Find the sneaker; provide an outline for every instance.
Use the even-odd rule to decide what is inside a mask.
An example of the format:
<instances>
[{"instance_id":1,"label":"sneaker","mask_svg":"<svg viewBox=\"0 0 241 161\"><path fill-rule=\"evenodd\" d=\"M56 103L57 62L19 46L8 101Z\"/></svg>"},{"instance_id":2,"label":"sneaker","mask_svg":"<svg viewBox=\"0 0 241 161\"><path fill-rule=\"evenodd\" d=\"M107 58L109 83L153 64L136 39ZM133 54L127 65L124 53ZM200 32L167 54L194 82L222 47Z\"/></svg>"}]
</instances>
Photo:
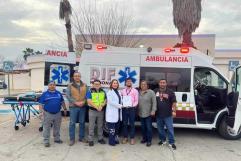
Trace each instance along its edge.
<instances>
[{"instance_id":1,"label":"sneaker","mask_svg":"<svg viewBox=\"0 0 241 161\"><path fill-rule=\"evenodd\" d=\"M55 143L62 144L64 142L61 140L58 140L54 141Z\"/></svg>"},{"instance_id":2,"label":"sneaker","mask_svg":"<svg viewBox=\"0 0 241 161\"><path fill-rule=\"evenodd\" d=\"M174 144L169 144L170 147L174 150L176 150L176 145Z\"/></svg>"},{"instance_id":3,"label":"sneaker","mask_svg":"<svg viewBox=\"0 0 241 161\"><path fill-rule=\"evenodd\" d=\"M106 144L106 141L103 139L99 140L98 139L98 143L102 144Z\"/></svg>"},{"instance_id":4,"label":"sneaker","mask_svg":"<svg viewBox=\"0 0 241 161\"><path fill-rule=\"evenodd\" d=\"M69 145L69 146L73 146L75 143L75 141L74 140L70 140Z\"/></svg>"},{"instance_id":5,"label":"sneaker","mask_svg":"<svg viewBox=\"0 0 241 161\"><path fill-rule=\"evenodd\" d=\"M94 146L94 142L93 141L89 141L89 146L92 146L90 147Z\"/></svg>"},{"instance_id":6,"label":"sneaker","mask_svg":"<svg viewBox=\"0 0 241 161\"><path fill-rule=\"evenodd\" d=\"M122 141L122 144L126 144L128 141L127 137L126 139L125 137Z\"/></svg>"},{"instance_id":7,"label":"sneaker","mask_svg":"<svg viewBox=\"0 0 241 161\"><path fill-rule=\"evenodd\" d=\"M161 146L166 145L166 141L159 141L158 145L160 145Z\"/></svg>"},{"instance_id":8,"label":"sneaker","mask_svg":"<svg viewBox=\"0 0 241 161\"><path fill-rule=\"evenodd\" d=\"M146 146L149 147L153 144L151 142L147 142Z\"/></svg>"},{"instance_id":9,"label":"sneaker","mask_svg":"<svg viewBox=\"0 0 241 161\"><path fill-rule=\"evenodd\" d=\"M131 139L130 142L131 145L134 145L135 144L135 140L133 139Z\"/></svg>"},{"instance_id":10,"label":"sneaker","mask_svg":"<svg viewBox=\"0 0 241 161\"><path fill-rule=\"evenodd\" d=\"M142 144L146 143L146 140L143 139L143 141L142 139L140 143Z\"/></svg>"},{"instance_id":11,"label":"sneaker","mask_svg":"<svg viewBox=\"0 0 241 161\"><path fill-rule=\"evenodd\" d=\"M45 143L44 146L46 147L50 147L50 143Z\"/></svg>"}]
</instances>

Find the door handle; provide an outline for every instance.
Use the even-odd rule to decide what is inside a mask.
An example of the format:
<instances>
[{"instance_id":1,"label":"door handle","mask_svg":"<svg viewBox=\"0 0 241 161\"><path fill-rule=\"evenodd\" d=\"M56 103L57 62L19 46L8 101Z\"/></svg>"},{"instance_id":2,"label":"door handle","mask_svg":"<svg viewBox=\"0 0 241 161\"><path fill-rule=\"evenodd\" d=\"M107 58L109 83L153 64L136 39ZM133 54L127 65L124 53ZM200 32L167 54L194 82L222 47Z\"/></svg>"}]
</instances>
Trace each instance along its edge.
<instances>
[{"instance_id":1,"label":"door handle","mask_svg":"<svg viewBox=\"0 0 241 161\"><path fill-rule=\"evenodd\" d=\"M182 95L182 102L186 102L187 100L187 94L185 93L183 94Z\"/></svg>"}]
</instances>

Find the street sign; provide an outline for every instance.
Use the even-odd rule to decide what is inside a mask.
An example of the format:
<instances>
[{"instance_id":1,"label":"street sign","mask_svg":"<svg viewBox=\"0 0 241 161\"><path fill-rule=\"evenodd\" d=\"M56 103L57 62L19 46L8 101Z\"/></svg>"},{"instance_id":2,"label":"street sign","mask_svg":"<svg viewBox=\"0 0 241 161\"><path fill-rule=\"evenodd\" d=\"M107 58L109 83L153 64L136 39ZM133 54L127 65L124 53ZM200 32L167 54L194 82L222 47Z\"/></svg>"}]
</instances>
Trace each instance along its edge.
<instances>
[{"instance_id":1,"label":"street sign","mask_svg":"<svg viewBox=\"0 0 241 161\"><path fill-rule=\"evenodd\" d=\"M239 65L239 61L237 60L233 60L229 61L229 71L234 71L237 66Z\"/></svg>"},{"instance_id":2,"label":"street sign","mask_svg":"<svg viewBox=\"0 0 241 161\"><path fill-rule=\"evenodd\" d=\"M3 64L3 71L5 72L9 72L13 71L14 63L11 61L4 61Z\"/></svg>"}]
</instances>

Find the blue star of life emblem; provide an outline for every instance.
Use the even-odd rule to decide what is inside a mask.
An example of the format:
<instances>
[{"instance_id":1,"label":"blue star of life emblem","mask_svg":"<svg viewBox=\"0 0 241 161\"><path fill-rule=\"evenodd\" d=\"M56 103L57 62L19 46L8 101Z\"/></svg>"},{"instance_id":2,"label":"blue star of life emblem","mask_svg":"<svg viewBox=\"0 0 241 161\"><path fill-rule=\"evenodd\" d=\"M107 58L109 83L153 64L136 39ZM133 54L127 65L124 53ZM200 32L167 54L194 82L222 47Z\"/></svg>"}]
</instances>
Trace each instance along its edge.
<instances>
[{"instance_id":1,"label":"blue star of life emblem","mask_svg":"<svg viewBox=\"0 0 241 161\"><path fill-rule=\"evenodd\" d=\"M120 70L118 74L120 75L120 78L118 79L120 83L125 82L126 79L129 78L131 79L134 84L136 82L136 78L135 77L137 74L135 70L131 71L130 67L125 67L125 69L124 70Z\"/></svg>"},{"instance_id":2,"label":"blue star of life emblem","mask_svg":"<svg viewBox=\"0 0 241 161\"><path fill-rule=\"evenodd\" d=\"M57 80L57 84L63 84L63 83L68 81L69 79L69 74L70 72L68 67L67 69L60 65L59 66L55 66L52 70L51 72L52 74L51 79L56 82Z\"/></svg>"}]
</instances>

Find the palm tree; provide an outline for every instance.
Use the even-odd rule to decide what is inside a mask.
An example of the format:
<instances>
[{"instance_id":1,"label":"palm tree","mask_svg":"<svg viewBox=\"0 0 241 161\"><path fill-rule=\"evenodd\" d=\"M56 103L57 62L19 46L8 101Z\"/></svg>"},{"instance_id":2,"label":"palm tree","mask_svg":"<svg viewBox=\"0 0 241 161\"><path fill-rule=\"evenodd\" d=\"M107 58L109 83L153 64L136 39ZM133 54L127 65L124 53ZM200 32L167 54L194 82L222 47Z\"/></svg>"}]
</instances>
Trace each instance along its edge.
<instances>
[{"instance_id":1,"label":"palm tree","mask_svg":"<svg viewBox=\"0 0 241 161\"><path fill-rule=\"evenodd\" d=\"M195 47L194 46L192 39L192 33L195 32L195 31L197 27L198 29L201 18L201 11L202 9L201 4L201 0L172 0L173 4L173 20L175 27L178 29L178 33L179 35L182 39L182 44L178 44L174 47L187 46Z\"/></svg>"},{"instance_id":2,"label":"palm tree","mask_svg":"<svg viewBox=\"0 0 241 161\"><path fill-rule=\"evenodd\" d=\"M24 50L23 51L24 54L23 57L26 62L28 56L34 55L34 50L30 48L27 48Z\"/></svg>"},{"instance_id":3,"label":"palm tree","mask_svg":"<svg viewBox=\"0 0 241 161\"><path fill-rule=\"evenodd\" d=\"M73 52L74 51L73 44L72 35L71 28L71 24L70 17L72 14L72 8L68 0L62 0L60 1L59 12L59 17L61 20L65 20L65 25L67 34L68 44L68 48L70 52Z\"/></svg>"}]
</instances>

